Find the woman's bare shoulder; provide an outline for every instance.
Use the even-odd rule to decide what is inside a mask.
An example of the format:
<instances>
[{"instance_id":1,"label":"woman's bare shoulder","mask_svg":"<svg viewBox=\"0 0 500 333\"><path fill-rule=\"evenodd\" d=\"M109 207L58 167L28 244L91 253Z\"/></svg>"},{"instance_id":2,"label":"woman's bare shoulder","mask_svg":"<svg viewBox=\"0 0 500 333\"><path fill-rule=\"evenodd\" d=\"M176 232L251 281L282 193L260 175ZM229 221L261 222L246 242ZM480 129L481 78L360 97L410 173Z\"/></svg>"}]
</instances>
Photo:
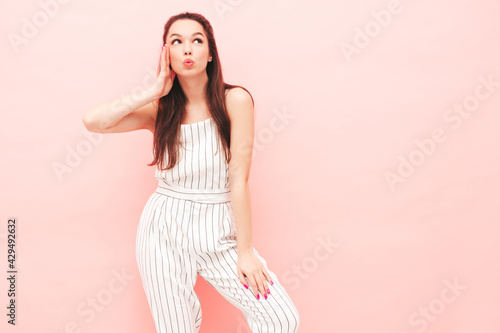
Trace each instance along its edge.
<instances>
[{"instance_id":1,"label":"woman's bare shoulder","mask_svg":"<svg viewBox=\"0 0 500 333\"><path fill-rule=\"evenodd\" d=\"M233 104L233 106L236 102L236 104L245 103L249 101L251 101L252 106L253 104L253 98L249 92L245 89L241 87L232 87L234 88L230 88L226 89L226 103Z\"/></svg>"}]
</instances>

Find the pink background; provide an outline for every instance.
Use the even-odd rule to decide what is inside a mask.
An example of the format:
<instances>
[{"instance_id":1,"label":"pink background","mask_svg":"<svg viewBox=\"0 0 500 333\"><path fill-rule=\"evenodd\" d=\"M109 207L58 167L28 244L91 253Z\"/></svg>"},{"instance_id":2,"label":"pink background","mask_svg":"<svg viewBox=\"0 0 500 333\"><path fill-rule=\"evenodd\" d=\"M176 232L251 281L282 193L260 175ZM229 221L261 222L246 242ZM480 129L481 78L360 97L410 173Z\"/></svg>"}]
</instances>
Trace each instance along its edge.
<instances>
[{"instance_id":1,"label":"pink background","mask_svg":"<svg viewBox=\"0 0 500 333\"><path fill-rule=\"evenodd\" d=\"M500 331L500 244L499 240L500 194L500 111L500 49L498 45L500 2L491 0L459 1L215 1L68 1L43 0L15 2L2 0L1 29L2 74L1 151L1 254L3 275L7 276L7 218L17 218L17 326L6 325L7 279L1 278L2 332L155 332L154 326L135 261L136 228L146 200L155 189L154 168L145 165L151 161L152 134L148 131L98 135L86 131L80 118L90 107L138 89L149 88L155 78L163 26L170 16L186 10L204 14L213 25L226 81L249 88L256 103L255 152L250 176L254 245L288 290L302 317L299 332L462 333ZM199 277L195 289L202 301L202 332L250 332L242 314ZM36 32L24 27L37 21ZM12 43L13 37L24 38L21 44Z\"/></svg>"}]
</instances>

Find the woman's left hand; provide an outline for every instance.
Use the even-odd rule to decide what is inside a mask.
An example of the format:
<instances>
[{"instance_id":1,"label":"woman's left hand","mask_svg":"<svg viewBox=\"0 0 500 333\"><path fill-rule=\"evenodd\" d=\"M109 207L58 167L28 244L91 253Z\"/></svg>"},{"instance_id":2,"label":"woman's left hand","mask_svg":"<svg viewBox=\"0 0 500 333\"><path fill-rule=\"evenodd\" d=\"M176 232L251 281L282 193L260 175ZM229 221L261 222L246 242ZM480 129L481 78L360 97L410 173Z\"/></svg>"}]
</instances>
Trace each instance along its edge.
<instances>
[{"instance_id":1,"label":"woman's left hand","mask_svg":"<svg viewBox=\"0 0 500 333\"><path fill-rule=\"evenodd\" d=\"M268 281L273 284L271 278L262 262L259 259L253 252L249 251L250 252L238 252L238 258L237 265L238 275L241 283L248 289L248 284L249 283L254 294L257 299L260 299L259 292L267 299L267 296L270 292L268 288ZM244 279L248 279L248 282Z\"/></svg>"}]
</instances>

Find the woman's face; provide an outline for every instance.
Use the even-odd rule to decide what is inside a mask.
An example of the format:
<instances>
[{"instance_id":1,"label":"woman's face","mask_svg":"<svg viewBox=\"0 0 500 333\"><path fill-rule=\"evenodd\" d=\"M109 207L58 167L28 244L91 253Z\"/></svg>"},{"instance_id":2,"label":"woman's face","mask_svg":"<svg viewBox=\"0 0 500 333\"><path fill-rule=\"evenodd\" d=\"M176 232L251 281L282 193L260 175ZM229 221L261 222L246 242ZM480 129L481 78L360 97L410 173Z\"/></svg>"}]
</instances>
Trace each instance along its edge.
<instances>
[{"instance_id":1,"label":"woman's face","mask_svg":"<svg viewBox=\"0 0 500 333\"><path fill-rule=\"evenodd\" d=\"M208 40L202 25L196 21L188 19L179 19L172 24L168 32L166 39L166 43L169 47L170 59L170 66L177 75L186 76L196 75L206 70L207 62L213 58L209 54ZM190 65L183 63L187 58L195 62Z\"/></svg>"}]
</instances>

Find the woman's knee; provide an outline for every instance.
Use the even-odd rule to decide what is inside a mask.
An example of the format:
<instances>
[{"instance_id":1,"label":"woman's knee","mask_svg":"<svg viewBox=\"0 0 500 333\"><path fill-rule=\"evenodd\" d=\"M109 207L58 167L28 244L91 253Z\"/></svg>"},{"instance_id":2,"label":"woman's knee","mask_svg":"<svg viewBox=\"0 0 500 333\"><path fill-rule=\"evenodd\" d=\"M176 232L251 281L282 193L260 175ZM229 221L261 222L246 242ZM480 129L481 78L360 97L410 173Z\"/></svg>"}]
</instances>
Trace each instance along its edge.
<instances>
[{"instance_id":1,"label":"woman's knee","mask_svg":"<svg viewBox=\"0 0 500 333\"><path fill-rule=\"evenodd\" d=\"M275 323L275 328L277 328L280 333L297 333L299 328L300 320L300 316L298 312L293 303L289 303L285 316L278 319Z\"/></svg>"},{"instance_id":2,"label":"woman's knee","mask_svg":"<svg viewBox=\"0 0 500 333\"><path fill-rule=\"evenodd\" d=\"M298 310L294 307L291 312L289 316L290 323L287 331L284 332L288 333L297 333L298 331L299 326L300 322L300 316Z\"/></svg>"}]
</instances>

